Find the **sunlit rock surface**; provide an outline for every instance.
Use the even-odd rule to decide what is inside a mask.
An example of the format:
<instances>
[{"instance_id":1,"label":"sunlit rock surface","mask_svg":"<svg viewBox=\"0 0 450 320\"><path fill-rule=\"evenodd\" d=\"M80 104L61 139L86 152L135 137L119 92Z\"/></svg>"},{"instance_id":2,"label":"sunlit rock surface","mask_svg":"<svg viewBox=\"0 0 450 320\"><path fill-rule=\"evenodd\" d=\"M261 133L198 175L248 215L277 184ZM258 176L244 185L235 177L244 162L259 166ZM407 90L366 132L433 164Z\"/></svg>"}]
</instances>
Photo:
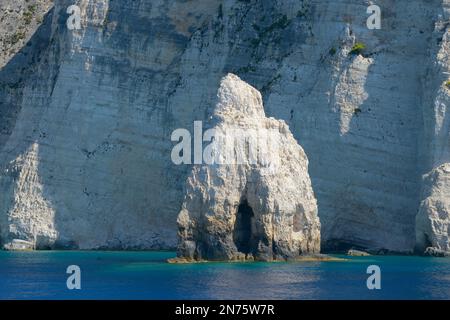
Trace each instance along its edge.
<instances>
[{"instance_id":1,"label":"sunlit rock surface","mask_svg":"<svg viewBox=\"0 0 450 320\"><path fill-rule=\"evenodd\" d=\"M303 150L297 143L285 122L265 117L260 93L234 75L229 74L221 81L217 103L213 116L209 122L211 129L223 133L223 139L217 139L213 151L220 161L219 156L225 156L229 144L232 155L255 152L254 158L247 156L240 161L227 158L223 162L195 166L187 182L185 199L178 219L180 244L178 251L178 256L190 260L274 260L293 259L301 255L319 253L320 249L320 224L317 214L317 206L308 173L308 160ZM262 160L265 154L257 152L263 149L271 151L266 163ZM245 133L250 133L242 143L237 142ZM240 134L231 137L238 129Z\"/></svg>"},{"instance_id":2,"label":"sunlit rock surface","mask_svg":"<svg viewBox=\"0 0 450 320\"><path fill-rule=\"evenodd\" d=\"M184 198L183 186L192 168L187 165L175 166L170 159L172 144L169 137L176 128L192 129L194 120L206 121L221 78L230 71L259 90L263 97L266 114L286 122L296 140L301 142L310 162L309 171L322 225L322 247L327 250L356 248L411 252L416 244L416 216L423 198L421 177L448 161L447 88L442 84L449 78L448 39L449 0L376 1L382 11L381 31L366 28L368 2L353 0L200 1L130 0L56 1L53 8L51 1L3 0L0 15L0 240L5 244L15 239L30 241L38 248L57 246L68 248L174 248L176 244L177 217ZM75 3L82 9L81 30L67 30L67 8ZM362 54L349 54L356 41L364 43L366 48Z\"/></svg>"}]
</instances>

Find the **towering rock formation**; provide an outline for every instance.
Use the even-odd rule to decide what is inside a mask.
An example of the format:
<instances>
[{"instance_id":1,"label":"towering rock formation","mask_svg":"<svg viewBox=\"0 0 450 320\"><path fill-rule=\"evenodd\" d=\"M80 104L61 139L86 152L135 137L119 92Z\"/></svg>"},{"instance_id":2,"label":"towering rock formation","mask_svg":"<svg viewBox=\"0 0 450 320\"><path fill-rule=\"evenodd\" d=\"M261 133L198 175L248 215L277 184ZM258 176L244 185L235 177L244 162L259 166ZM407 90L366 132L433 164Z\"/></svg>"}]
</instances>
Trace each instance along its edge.
<instances>
[{"instance_id":1,"label":"towering rock formation","mask_svg":"<svg viewBox=\"0 0 450 320\"><path fill-rule=\"evenodd\" d=\"M55 246L90 248L172 248L176 246L176 219L183 200L183 185L192 170L188 165L178 166L170 161L172 131L178 128L191 128L195 120L207 120L208 108L213 102L220 79L230 71L262 92L266 115L285 120L308 156L312 185L316 195L322 227L321 235L323 249L345 248L349 246L409 252L427 235L433 239L426 224L416 225L416 215L430 196L426 182L423 188L421 177L448 162L447 89L443 84L448 80L448 36L449 0L376 1L382 12L381 30L369 30L366 25L368 1L352 0L321 1L317 0L231 1L215 0L120 0L57 0L45 16L50 0L6 0L0 3L9 9L0 11L1 68L0 73L0 239L4 244L16 239L31 241L42 247ZM74 3L81 8L81 30L67 30L68 7ZM349 53L356 42L365 43L365 51Z\"/></svg>"},{"instance_id":2,"label":"towering rock formation","mask_svg":"<svg viewBox=\"0 0 450 320\"><path fill-rule=\"evenodd\" d=\"M265 117L260 93L234 75L230 74L221 81L218 93L218 101L208 127L215 131L215 139L212 146L213 161L208 164L195 166L188 180L186 195L178 219L180 243L178 255L189 260L275 260L295 258L302 254L315 253L320 252L320 224L317 214L317 206L308 173L308 160L303 150L297 143L285 122Z\"/></svg>"}]
</instances>

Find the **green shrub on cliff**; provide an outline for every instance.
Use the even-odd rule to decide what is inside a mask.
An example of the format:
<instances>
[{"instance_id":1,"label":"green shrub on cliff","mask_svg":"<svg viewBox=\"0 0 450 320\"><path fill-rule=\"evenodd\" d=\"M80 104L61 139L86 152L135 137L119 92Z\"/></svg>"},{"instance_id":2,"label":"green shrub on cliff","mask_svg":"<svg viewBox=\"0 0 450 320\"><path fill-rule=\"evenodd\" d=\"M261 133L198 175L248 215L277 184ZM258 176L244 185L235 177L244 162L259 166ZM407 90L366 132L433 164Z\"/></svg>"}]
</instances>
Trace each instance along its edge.
<instances>
[{"instance_id":1,"label":"green shrub on cliff","mask_svg":"<svg viewBox=\"0 0 450 320\"><path fill-rule=\"evenodd\" d=\"M34 14L36 11L36 5L30 5L27 10L23 13L24 21L26 25L30 24L33 18Z\"/></svg>"},{"instance_id":2,"label":"green shrub on cliff","mask_svg":"<svg viewBox=\"0 0 450 320\"><path fill-rule=\"evenodd\" d=\"M27 25L31 23L33 16L33 14L31 12L27 11L23 13L24 19L25 24Z\"/></svg>"},{"instance_id":3,"label":"green shrub on cliff","mask_svg":"<svg viewBox=\"0 0 450 320\"><path fill-rule=\"evenodd\" d=\"M21 31L19 31L9 37L6 42L10 44L10 45L14 45L25 38L25 32Z\"/></svg>"},{"instance_id":4,"label":"green shrub on cliff","mask_svg":"<svg viewBox=\"0 0 450 320\"><path fill-rule=\"evenodd\" d=\"M450 80L448 80L445 82L445 86L449 89L450 89Z\"/></svg>"},{"instance_id":5,"label":"green shrub on cliff","mask_svg":"<svg viewBox=\"0 0 450 320\"><path fill-rule=\"evenodd\" d=\"M366 45L364 43L358 42L351 48L350 54L356 55L360 54L366 49Z\"/></svg>"}]
</instances>

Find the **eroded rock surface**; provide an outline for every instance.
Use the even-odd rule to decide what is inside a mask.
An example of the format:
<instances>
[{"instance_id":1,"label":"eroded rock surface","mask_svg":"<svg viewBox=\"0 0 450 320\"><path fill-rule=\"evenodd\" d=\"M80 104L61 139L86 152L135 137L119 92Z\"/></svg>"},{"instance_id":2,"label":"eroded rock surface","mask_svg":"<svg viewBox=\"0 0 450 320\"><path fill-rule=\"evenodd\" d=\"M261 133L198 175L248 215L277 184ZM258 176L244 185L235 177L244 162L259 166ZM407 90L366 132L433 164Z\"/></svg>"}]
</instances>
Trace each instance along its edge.
<instances>
[{"instance_id":1,"label":"eroded rock surface","mask_svg":"<svg viewBox=\"0 0 450 320\"><path fill-rule=\"evenodd\" d=\"M382 29L373 31L366 27L368 2L357 0L276 0L272 1L208 0L76 0L53 1L47 0L2 0L0 6L0 228L0 242L5 245L16 239L30 241L40 248L57 245L84 249L103 248L167 249L176 247L177 217L184 194L182 185L190 173L190 166L175 166L170 160L172 145L169 134L177 128L191 128L195 120L205 120L222 76L231 71L262 92L266 115L285 120L296 140L300 141L310 160L310 175L319 207L323 249L343 248L343 252L353 247L375 252L380 250L411 252L415 245L416 217L421 201L422 175L449 161L448 88L442 85L449 79L449 0L377 1L382 13ZM75 4L81 8L81 30L67 30L67 7ZM367 48L360 54L350 54L353 44L362 42Z\"/></svg>"},{"instance_id":2,"label":"eroded rock surface","mask_svg":"<svg viewBox=\"0 0 450 320\"><path fill-rule=\"evenodd\" d=\"M427 255L442 256L450 255L450 113L448 109L450 105L450 34L448 26L448 17L450 13L450 8L447 4L443 13L435 23L435 29L433 35L438 39L429 52L435 57L435 63L429 68L425 83L424 91L424 134L421 146L423 160L422 165L425 173L422 179L422 188L420 206L416 219L416 250Z\"/></svg>"},{"instance_id":3,"label":"eroded rock surface","mask_svg":"<svg viewBox=\"0 0 450 320\"><path fill-rule=\"evenodd\" d=\"M421 204L419 212L416 221L416 229L417 249L421 252L450 252L450 199L449 195L450 187L450 163L445 163L435 169L424 178L424 199Z\"/></svg>"},{"instance_id":4,"label":"eroded rock surface","mask_svg":"<svg viewBox=\"0 0 450 320\"><path fill-rule=\"evenodd\" d=\"M221 82L218 94L218 100L213 116L209 122L211 128L220 132L229 139L229 133L240 129L244 133L251 132L245 146L241 144L233 144L233 154L239 155L253 147L259 137L265 140L258 142L258 148L266 148L262 145L270 139L268 162L264 162L264 154L258 154L258 161L254 161L248 156L241 162L224 161L220 163L196 165L187 181L187 189L185 199L178 219L180 244L178 255L191 260L263 260L267 261L294 258L304 254L318 253L320 249L320 224L317 214L317 207L308 172L308 160L303 150L297 143L284 121L265 117L260 93L234 75L229 74ZM214 146L217 156L226 153L224 140L219 140Z\"/></svg>"}]
</instances>

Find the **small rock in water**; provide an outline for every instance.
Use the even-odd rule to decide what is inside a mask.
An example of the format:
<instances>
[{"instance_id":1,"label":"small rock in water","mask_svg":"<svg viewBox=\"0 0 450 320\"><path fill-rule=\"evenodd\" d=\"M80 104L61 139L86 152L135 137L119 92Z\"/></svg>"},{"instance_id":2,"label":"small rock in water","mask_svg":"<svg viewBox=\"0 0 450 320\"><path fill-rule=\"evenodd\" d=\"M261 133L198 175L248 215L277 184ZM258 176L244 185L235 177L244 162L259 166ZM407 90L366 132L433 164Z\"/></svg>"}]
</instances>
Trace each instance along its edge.
<instances>
[{"instance_id":1,"label":"small rock in water","mask_svg":"<svg viewBox=\"0 0 450 320\"><path fill-rule=\"evenodd\" d=\"M364 251L352 249L350 249L347 253L347 255L352 256L370 256L370 254Z\"/></svg>"},{"instance_id":2,"label":"small rock in water","mask_svg":"<svg viewBox=\"0 0 450 320\"><path fill-rule=\"evenodd\" d=\"M450 256L450 252L436 248L432 247L429 247L425 250L424 255L428 256L439 257L446 257Z\"/></svg>"},{"instance_id":3,"label":"small rock in water","mask_svg":"<svg viewBox=\"0 0 450 320\"><path fill-rule=\"evenodd\" d=\"M33 250L34 248L34 244L31 242L18 239L13 239L12 241L8 243L3 246L4 250L13 251L22 251Z\"/></svg>"}]
</instances>

